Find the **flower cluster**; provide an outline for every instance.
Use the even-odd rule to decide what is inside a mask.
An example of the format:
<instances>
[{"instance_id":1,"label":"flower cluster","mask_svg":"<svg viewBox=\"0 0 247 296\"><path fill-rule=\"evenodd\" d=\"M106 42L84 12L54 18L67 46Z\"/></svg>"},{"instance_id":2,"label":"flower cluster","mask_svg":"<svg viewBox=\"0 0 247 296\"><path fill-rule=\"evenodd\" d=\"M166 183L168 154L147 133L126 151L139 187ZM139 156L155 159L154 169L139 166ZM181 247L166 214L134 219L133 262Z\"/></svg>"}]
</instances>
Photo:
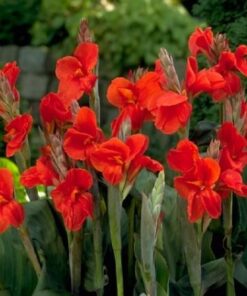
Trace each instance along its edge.
<instances>
[{"instance_id":1,"label":"flower cluster","mask_svg":"<svg viewBox=\"0 0 247 296\"><path fill-rule=\"evenodd\" d=\"M145 168L155 173L164 169L162 165L144 154L148 147L149 138L141 133L141 128L146 121L152 121L157 129L167 134L184 131L191 115L193 100L203 93L209 94L215 102L226 103L236 97L242 115L237 126L230 121L223 124L218 132L217 140L219 145L216 155L200 156L198 147L187 139L183 139L178 143L177 148L170 151L167 157L169 166L183 175L174 178L174 185L180 195L188 201L188 216L191 223L202 217L205 212L212 218L218 218L221 213L221 202L232 191L241 196L246 196L247 190L242 180L241 174L246 164L246 141L245 137L246 105L242 95L241 75L247 76L247 64L246 60L247 46L241 44L233 53L229 47L228 42L223 35L214 35L210 28L203 30L198 28L189 38L189 47L191 54L188 58L184 82L180 83L170 55L163 48L152 71L140 69L129 74L128 78L118 77L111 81L106 94L108 101L119 110L118 116L113 120L111 136L107 137L101 129L94 108L80 107L80 99L86 93L93 102L95 98L94 90L98 78L96 73L99 51L97 44L82 39L72 55L61 58L57 61L55 73L59 82L57 92L48 94L41 99L40 111L45 141L41 155L34 166L22 168L21 182L27 189L41 184L45 186L54 186L51 195L56 209L62 214L67 228L71 230L79 230L87 217L93 217L94 204L92 190L94 179L90 173L94 170L101 174L108 184L119 186L124 191L132 187L139 172ZM32 117L28 114L20 114L19 105L19 94L15 84L20 71L15 62L5 65L0 72L0 115L4 119L5 127L6 156L10 157L24 152L28 134L32 126ZM204 55L208 61L210 68L198 69L197 55ZM122 139L121 131L128 122L130 126L129 131Z\"/></svg>"}]
</instances>

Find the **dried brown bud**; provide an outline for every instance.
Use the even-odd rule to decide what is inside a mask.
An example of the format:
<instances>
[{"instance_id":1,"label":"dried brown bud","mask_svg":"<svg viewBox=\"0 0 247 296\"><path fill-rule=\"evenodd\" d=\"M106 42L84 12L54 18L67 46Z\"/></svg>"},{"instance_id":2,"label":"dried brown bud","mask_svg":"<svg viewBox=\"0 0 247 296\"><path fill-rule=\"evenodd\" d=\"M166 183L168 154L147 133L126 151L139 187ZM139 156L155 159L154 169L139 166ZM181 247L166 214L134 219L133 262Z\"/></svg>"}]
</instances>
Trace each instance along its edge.
<instances>
[{"instance_id":1,"label":"dried brown bud","mask_svg":"<svg viewBox=\"0 0 247 296\"><path fill-rule=\"evenodd\" d=\"M218 159L219 158L220 142L219 140L212 140L209 145L209 146L207 150L207 155L212 158L214 159Z\"/></svg>"},{"instance_id":2,"label":"dried brown bud","mask_svg":"<svg viewBox=\"0 0 247 296\"><path fill-rule=\"evenodd\" d=\"M64 153L62 144L62 140L60 136L55 134L50 134L49 136L49 140L51 147L51 156L54 167L57 168L58 172L59 172L60 176L65 177L67 170L67 165L66 158Z\"/></svg>"},{"instance_id":3,"label":"dried brown bud","mask_svg":"<svg viewBox=\"0 0 247 296\"><path fill-rule=\"evenodd\" d=\"M216 57L216 59L215 63L217 63L219 57L222 51L228 51L230 50L229 45L228 39L227 39L225 34L219 34L219 33L215 35L213 47L212 49Z\"/></svg>"},{"instance_id":4,"label":"dried brown bud","mask_svg":"<svg viewBox=\"0 0 247 296\"><path fill-rule=\"evenodd\" d=\"M78 42L78 43L93 42L93 35L89 29L88 21L86 19L82 19L84 20L81 20L80 24L77 38Z\"/></svg>"},{"instance_id":5,"label":"dried brown bud","mask_svg":"<svg viewBox=\"0 0 247 296\"><path fill-rule=\"evenodd\" d=\"M161 63L162 66L165 73L165 75L167 79L167 88L178 93L179 93L181 92L181 88L177 73L175 68L172 56L170 55L169 54L166 49L162 48L160 50L159 56Z\"/></svg>"},{"instance_id":6,"label":"dried brown bud","mask_svg":"<svg viewBox=\"0 0 247 296\"><path fill-rule=\"evenodd\" d=\"M133 83L137 82L148 70L140 67L137 68L137 69L133 71L129 71L128 75L128 79Z\"/></svg>"},{"instance_id":7,"label":"dried brown bud","mask_svg":"<svg viewBox=\"0 0 247 296\"><path fill-rule=\"evenodd\" d=\"M4 74L0 72L0 116L7 122L17 115L19 111L19 102L15 100L15 97L12 90L8 80Z\"/></svg>"}]
</instances>

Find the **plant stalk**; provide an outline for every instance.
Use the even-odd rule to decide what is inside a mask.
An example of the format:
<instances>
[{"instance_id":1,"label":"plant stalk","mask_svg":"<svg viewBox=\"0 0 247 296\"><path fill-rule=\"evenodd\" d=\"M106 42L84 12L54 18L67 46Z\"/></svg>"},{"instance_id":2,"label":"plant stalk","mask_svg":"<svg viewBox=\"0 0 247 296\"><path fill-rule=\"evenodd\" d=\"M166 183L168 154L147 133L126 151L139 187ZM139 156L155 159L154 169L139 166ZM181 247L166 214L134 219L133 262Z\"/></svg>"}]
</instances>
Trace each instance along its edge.
<instances>
[{"instance_id":1,"label":"plant stalk","mask_svg":"<svg viewBox=\"0 0 247 296\"><path fill-rule=\"evenodd\" d=\"M136 199L134 198L132 198L128 215L129 220L128 227L128 284L130 285L132 284L133 274L133 269L134 251L134 223L135 207Z\"/></svg>"},{"instance_id":2,"label":"plant stalk","mask_svg":"<svg viewBox=\"0 0 247 296\"><path fill-rule=\"evenodd\" d=\"M95 271L95 285L97 288L96 292L98 296L104 295L103 294L104 278L103 265L103 261L102 240L102 236L101 217L100 196L97 177L94 170L90 169L90 171L93 177L94 181L92 189L92 191L94 198L94 209L93 230L93 237L94 249Z\"/></svg>"},{"instance_id":3,"label":"plant stalk","mask_svg":"<svg viewBox=\"0 0 247 296\"><path fill-rule=\"evenodd\" d=\"M21 239L27 254L32 264L38 278L39 278L42 272L41 266L36 253L33 246L32 242L28 233L28 230L23 226L22 226L18 229L19 231L20 237Z\"/></svg>"},{"instance_id":4,"label":"plant stalk","mask_svg":"<svg viewBox=\"0 0 247 296\"><path fill-rule=\"evenodd\" d=\"M73 232L73 237L69 247L69 261L70 267L71 287L71 291L73 296L78 296L80 295L81 281L81 270L82 250L82 234L81 230Z\"/></svg>"},{"instance_id":5,"label":"plant stalk","mask_svg":"<svg viewBox=\"0 0 247 296\"><path fill-rule=\"evenodd\" d=\"M108 209L109 221L110 233L113 251L115 259L115 267L117 287L117 296L124 296L123 281L122 267L121 250L121 194L119 188L115 186L109 186L108 189Z\"/></svg>"},{"instance_id":6,"label":"plant stalk","mask_svg":"<svg viewBox=\"0 0 247 296\"><path fill-rule=\"evenodd\" d=\"M227 272L227 296L235 296L234 277L234 264L232 256L232 244L231 239L232 241L232 202L233 198L231 193L231 196L224 201L223 208L223 220L224 224L225 238L224 238L226 243L225 246L225 252L226 250L225 256Z\"/></svg>"}]
</instances>

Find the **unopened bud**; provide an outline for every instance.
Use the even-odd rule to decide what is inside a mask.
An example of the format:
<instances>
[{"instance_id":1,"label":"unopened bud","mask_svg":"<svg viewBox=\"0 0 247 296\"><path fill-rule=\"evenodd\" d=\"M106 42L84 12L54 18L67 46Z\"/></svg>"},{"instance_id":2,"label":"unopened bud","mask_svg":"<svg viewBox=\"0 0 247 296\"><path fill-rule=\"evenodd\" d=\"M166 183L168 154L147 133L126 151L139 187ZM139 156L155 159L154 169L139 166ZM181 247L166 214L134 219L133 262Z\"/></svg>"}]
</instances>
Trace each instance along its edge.
<instances>
[{"instance_id":1,"label":"unopened bud","mask_svg":"<svg viewBox=\"0 0 247 296\"><path fill-rule=\"evenodd\" d=\"M89 29L88 21L86 19L82 19L84 20L81 20L80 24L77 39L79 44L80 43L93 42L93 36L90 30Z\"/></svg>"},{"instance_id":2,"label":"unopened bud","mask_svg":"<svg viewBox=\"0 0 247 296\"><path fill-rule=\"evenodd\" d=\"M212 140L209 145L208 149L207 150L207 155L212 158L215 159L219 159L220 142L219 140Z\"/></svg>"},{"instance_id":3,"label":"unopened bud","mask_svg":"<svg viewBox=\"0 0 247 296\"><path fill-rule=\"evenodd\" d=\"M162 48L160 50L159 57L164 71L167 78L167 87L168 89L176 92L179 93L181 92L181 88L177 73L175 68L172 56L170 55L169 54L166 49Z\"/></svg>"}]
</instances>

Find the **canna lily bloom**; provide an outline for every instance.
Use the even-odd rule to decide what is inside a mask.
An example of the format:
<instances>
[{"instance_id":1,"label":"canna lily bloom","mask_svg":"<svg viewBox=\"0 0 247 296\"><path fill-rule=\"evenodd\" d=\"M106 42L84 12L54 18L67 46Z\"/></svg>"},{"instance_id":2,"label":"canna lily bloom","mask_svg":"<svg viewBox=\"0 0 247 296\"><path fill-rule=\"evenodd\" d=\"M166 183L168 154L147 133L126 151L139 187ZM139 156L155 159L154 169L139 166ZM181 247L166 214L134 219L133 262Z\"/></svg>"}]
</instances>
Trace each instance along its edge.
<instances>
[{"instance_id":1,"label":"canna lily bloom","mask_svg":"<svg viewBox=\"0 0 247 296\"><path fill-rule=\"evenodd\" d=\"M69 128L64 137L63 147L65 151L72 159L79 160L86 160L89 156L92 150L97 144L102 142L104 137L101 129L97 127L96 117L95 113L90 108L86 107L82 107L77 114L72 128Z\"/></svg>"},{"instance_id":2,"label":"canna lily bloom","mask_svg":"<svg viewBox=\"0 0 247 296\"><path fill-rule=\"evenodd\" d=\"M9 170L5 168L0 168L0 233L3 233L10 226L18 227L23 223L24 219L24 211L21 205L13 199L14 190L13 177Z\"/></svg>"},{"instance_id":3,"label":"canna lily bloom","mask_svg":"<svg viewBox=\"0 0 247 296\"><path fill-rule=\"evenodd\" d=\"M85 93L90 94L95 84L97 78L93 71L97 63L98 59L98 46L94 43L87 42L85 43L80 43L75 50L73 56L67 56L62 58L57 61L55 73L59 81L58 93L60 93L63 98L65 103L69 106L72 100L77 100Z\"/></svg>"},{"instance_id":4,"label":"canna lily bloom","mask_svg":"<svg viewBox=\"0 0 247 296\"><path fill-rule=\"evenodd\" d=\"M204 31L200 28L196 28L196 29L191 35L189 38L189 44L188 42L189 49L191 53L193 56L197 56L199 54L203 54L207 56L209 60L212 59L213 55L212 49L214 41L214 38L213 33L210 27L207 27Z\"/></svg>"},{"instance_id":5,"label":"canna lily bloom","mask_svg":"<svg viewBox=\"0 0 247 296\"><path fill-rule=\"evenodd\" d=\"M247 76L247 58L246 60L247 54L247 46L245 45L241 45L239 46L238 46L235 52L236 62L236 66L239 71L244 75Z\"/></svg>"},{"instance_id":6,"label":"canna lily bloom","mask_svg":"<svg viewBox=\"0 0 247 296\"><path fill-rule=\"evenodd\" d=\"M172 91L162 91L159 95L157 92L157 96L153 105L153 109L150 110L154 118L154 123L157 129L161 130L164 134L171 134L177 132L181 128L185 127L190 117L192 110L192 105L188 101L188 97L182 94L177 93Z\"/></svg>"},{"instance_id":7,"label":"canna lily bloom","mask_svg":"<svg viewBox=\"0 0 247 296\"><path fill-rule=\"evenodd\" d=\"M185 140L180 140L176 148L170 149L170 150L167 156L167 161L170 167L174 170L184 174L189 172L191 170L195 170L196 161L200 158L199 153L198 147L192 142L187 139L183 139Z\"/></svg>"},{"instance_id":8,"label":"canna lily bloom","mask_svg":"<svg viewBox=\"0 0 247 296\"><path fill-rule=\"evenodd\" d=\"M149 89L154 90L157 86L160 88L159 84L162 80L161 76L155 72L147 72L135 83L125 78L119 77L113 80L108 88L107 93L107 98L109 102L120 110L120 113L116 119L112 123L113 136L117 136L122 123L129 117L131 121L131 126L133 131L138 131L142 126L144 121L152 119L152 117L146 106L143 102L150 98L150 94Z\"/></svg>"},{"instance_id":9,"label":"canna lily bloom","mask_svg":"<svg viewBox=\"0 0 247 296\"><path fill-rule=\"evenodd\" d=\"M233 169L227 169L221 173L218 186L217 185L217 190L220 194L222 198L226 198L230 195L229 194L231 191L242 197L247 197L247 186L243 181L241 174L237 171Z\"/></svg>"},{"instance_id":10,"label":"canna lily bloom","mask_svg":"<svg viewBox=\"0 0 247 296\"><path fill-rule=\"evenodd\" d=\"M125 143L117 138L113 138L103 143L96 149L92 153L90 159L92 164L96 170L102 172L103 176L107 182L113 185L117 185L121 182L124 182L126 178L129 183L133 183L137 175L141 169L146 168L151 171L155 172L159 171L163 169L162 165L156 161L144 155L143 155L146 150L148 146L148 138L141 134L136 134L128 137Z\"/></svg>"},{"instance_id":11,"label":"canna lily bloom","mask_svg":"<svg viewBox=\"0 0 247 296\"><path fill-rule=\"evenodd\" d=\"M211 158L201 158L195 145L188 140L179 141L177 148L168 153L167 159L170 166L184 175L175 177L174 181L174 185L180 196L186 199L188 203L187 211L189 222L195 222L203 216L205 212L212 218L217 219L221 213L221 202L222 200L220 194L214 190L214 188L220 176L220 167L217 161ZM192 153L188 154L190 150Z\"/></svg>"},{"instance_id":12,"label":"canna lily bloom","mask_svg":"<svg viewBox=\"0 0 247 296\"><path fill-rule=\"evenodd\" d=\"M1 73L6 77L9 83L11 89L13 93L15 100L18 101L20 96L18 91L15 86L17 79L19 75L20 71L19 67L16 64L16 62L12 62L10 63L6 63L0 72Z\"/></svg>"},{"instance_id":13,"label":"canna lily bloom","mask_svg":"<svg viewBox=\"0 0 247 296\"><path fill-rule=\"evenodd\" d=\"M7 143L6 150L6 156L9 157L13 156L15 153L21 149L25 141L27 136L31 129L33 120L31 115L27 114L22 114L24 115L18 115L5 126L5 131L7 132L4 136L3 140Z\"/></svg>"},{"instance_id":14,"label":"canna lily bloom","mask_svg":"<svg viewBox=\"0 0 247 296\"><path fill-rule=\"evenodd\" d=\"M55 121L62 123L64 122L72 119L72 115L70 110L69 109L64 103L60 97L60 95L56 93L49 93L41 99L40 108L40 112L43 122L48 123Z\"/></svg>"},{"instance_id":15,"label":"canna lily bloom","mask_svg":"<svg viewBox=\"0 0 247 296\"><path fill-rule=\"evenodd\" d=\"M224 171L228 169L232 169L237 171L242 172L247 163L247 140L241 135L238 132L234 126L231 122L226 122L222 124L222 125L218 133L218 138L221 144L220 157L219 161L222 171Z\"/></svg>"},{"instance_id":16,"label":"canna lily bloom","mask_svg":"<svg viewBox=\"0 0 247 296\"><path fill-rule=\"evenodd\" d=\"M198 66L196 58L191 56L187 60L187 62L185 84L186 91L189 96L194 98L198 95L203 92L209 93L209 94L220 89L220 90L226 86L226 82L222 75L214 70L213 68L209 69L204 69L200 71L198 71Z\"/></svg>"},{"instance_id":17,"label":"canna lily bloom","mask_svg":"<svg viewBox=\"0 0 247 296\"><path fill-rule=\"evenodd\" d=\"M68 230L75 231L80 230L86 218L93 216L93 198L92 194L88 191L91 187L93 183L93 179L89 172L83 169L76 168L68 171L68 172L65 178L51 193L52 198L54 202L55 207L57 211L61 213L64 219L65 224Z\"/></svg>"},{"instance_id":18,"label":"canna lily bloom","mask_svg":"<svg viewBox=\"0 0 247 296\"><path fill-rule=\"evenodd\" d=\"M21 184L28 188L31 188L36 186L39 185L51 186L56 184L59 179L59 177L53 166L50 155L49 147L47 146L42 148L42 153L43 155L36 160L36 164L23 172L20 179Z\"/></svg>"},{"instance_id":19,"label":"canna lily bloom","mask_svg":"<svg viewBox=\"0 0 247 296\"><path fill-rule=\"evenodd\" d=\"M241 82L240 78L236 73L237 68L236 67L237 64L235 55L232 52L228 51L223 51L220 56L218 64L214 66L214 70L220 74L221 74L225 81L225 86L221 88L214 90L211 92L212 96L215 101L221 101L230 96L233 96L240 92L241 88Z\"/></svg>"}]
</instances>

